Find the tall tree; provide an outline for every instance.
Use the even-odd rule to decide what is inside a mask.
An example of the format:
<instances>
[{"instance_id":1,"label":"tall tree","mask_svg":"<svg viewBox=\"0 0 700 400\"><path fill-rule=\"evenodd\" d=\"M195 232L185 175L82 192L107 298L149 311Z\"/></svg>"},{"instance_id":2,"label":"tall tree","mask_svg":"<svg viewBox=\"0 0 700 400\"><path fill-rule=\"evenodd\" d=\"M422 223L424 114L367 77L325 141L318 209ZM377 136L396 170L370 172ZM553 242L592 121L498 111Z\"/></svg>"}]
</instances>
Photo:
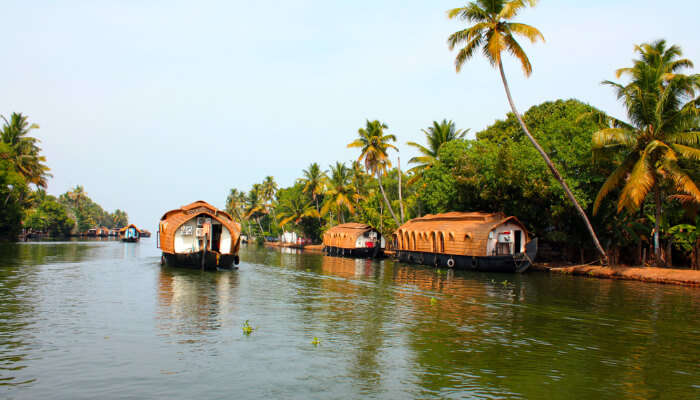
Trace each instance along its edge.
<instances>
[{"instance_id":1,"label":"tall tree","mask_svg":"<svg viewBox=\"0 0 700 400\"><path fill-rule=\"evenodd\" d=\"M537 0L475 0L464 7L448 10L448 18L457 18L467 21L472 25L449 36L448 41L449 47L452 51L457 45L465 44L458 52L455 62L457 73L461 70L464 63L472 58L477 50L481 50L492 66L498 67L509 103L525 134L541 155L571 201L583 220L603 261L607 264L607 257L587 216L559 172L546 153L532 135L515 107L506 78L502 62L502 55L504 51L510 53L519 61L526 76L530 75L532 71L532 66L525 52L513 35L523 36L534 43L538 40L544 41L543 35L534 27L521 23L511 22L525 7L536 5Z\"/></svg>"},{"instance_id":2,"label":"tall tree","mask_svg":"<svg viewBox=\"0 0 700 400\"><path fill-rule=\"evenodd\" d=\"M264 230L260 221L261 217L269 213L268 205L263 195L262 194L263 192L261 184L254 184L248 194L246 203L247 205L245 218L249 221L252 217L259 226L261 235L264 235Z\"/></svg>"},{"instance_id":3,"label":"tall tree","mask_svg":"<svg viewBox=\"0 0 700 400\"><path fill-rule=\"evenodd\" d=\"M358 131L359 138L346 146L349 148L361 148L361 154L357 161L364 160L365 169L372 174L375 174L386 205L397 225L399 225L399 221L386 195L382 182L382 176L386 175L387 168L391 168L391 163L388 156L388 150L391 149L398 151L397 147L388 142L392 141L395 142L397 138L392 134L385 134L383 130L388 129L387 125L377 120L371 121L367 120L365 128L360 128Z\"/></svg>"},{"instance_id":4,"label":"tall tree","mask_svg":"<svg viewBox=\"0 0 700 400\"><path fill-rule=\"evenodd\" d=\"M38 146L39 140L35 138L28 136L31 130L40 128L34 123L30 125L27 117L19 113L12 113L8 121L4 116L0 116L4 120L4 124L0 132L0 136L3 142L7 144L11 149L10 158L14 164L17 171L30 183L42 188L46 188L47 184L47 178L53 176L47 171L51 171L45 164L46 158L40 154L41 150Z\"/></svg>"},{"instance_id":5,"label":"tall tree","mask_svg":"<svg viewBox=\"0 0 700 400\"><path fill-rule=\"evenodd\" d=\"M623 68L616 71L617 78L627 76L632 80L626 85L609 81L602 83L613 87L618 97L626 107L630 124L614 119L608 119L609 126L593 134L593 148L599 155L616 156L622 160L600 189L594 204L594 213L596 213L604 197L616 188L622 186L617 206L619 213L624 209L637 211L649 194L653 192L655 204L654 250L657 262L661 261L659 238L664 187L700 203L700 191L681 161L686 158L697 169L693 161L700 160L700 123L700 97L695 97L700 85L700 74L684 75L678 71L694 66L689 59L681 59L682 51L678 46L667 46L664 39L634 47L639 56L631 68Z\"/></svg>"},{"instance_id":6,"label":"tall tree","mask_svg":"<svg viewBox=\"0 0 700 400\"><path fill-rule=\"evenodd\" d=\"M427 147L415 142L407 142L408 145L416 148L422 156L413 157L409 160L409 164L419 164L409 170L415 174L411 181L412 182L418 179L424 171L431 168L437 160L440 147L444 144L453 140L463 139L469 130L456 129L454 122L444 119L440 122L434 120L432 126L421 130L426 137Z\"/></svg>"},{"instance_id":7,"label":"tall tree","mask_svg":"<svg viewBox=\"0 0 700 400\"><path fill-rule=\"evenodd\" d=\"M320 217L320 211L318 199L323 192L324 188L324 182L326 178L326 172L321 170L320 166L315 162L310 165L308 169L302 170L303 178L300 178L300 181L303 185L303 192L311 195L316 207L316 210Z\"/></svg>"},{"instance_id":8,"label":"tall tree","mask_svg":"<svg viewBox=\"0 0 700 400\"><path fill-rule=\"evenodd\" d=\"M234 188L235 189L231 189L229 195L227 196L225 210L239 222L241 222L244 220L245 206L246 197L245 193Z\"/></svg>"},{"instance_id":9,"label":"tall tree","mask_svg":"<svg viewBox=\"0 0 700 400\"><path fill-rule=\"evenodd\" d=\"M347 210L350 214L354 214L355 210L352 199L355 194L355 188L351 182L351 171L344 163L336 162L335 166L330 166L331 175L327 181L327 190L324 204L321 210L321 215L326 215L331 208L335 209L339 222L344 223L345 219L344 210Z\"/></svg>"}]
</instances>

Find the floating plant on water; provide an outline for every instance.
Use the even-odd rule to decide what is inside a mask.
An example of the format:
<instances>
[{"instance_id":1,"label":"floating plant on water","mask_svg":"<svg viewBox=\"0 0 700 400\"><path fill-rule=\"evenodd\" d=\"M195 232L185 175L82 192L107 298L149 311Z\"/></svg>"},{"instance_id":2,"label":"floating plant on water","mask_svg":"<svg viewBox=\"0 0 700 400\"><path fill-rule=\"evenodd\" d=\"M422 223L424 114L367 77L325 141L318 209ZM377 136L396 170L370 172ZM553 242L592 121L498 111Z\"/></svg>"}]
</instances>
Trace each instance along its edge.
<instances>
[{"instance_id":1,"label":"floating plant on water","mask_svg":"<svg viewBox=\"0 0 700 400\"><path fill-rule=\"evenodd\" d=\"M317 337L313 337L312 341L310 342L315 346L321 345L320 344L321 342L319 338Z\"/></svg>"},{"instance_id":2,"label":"floating plant on water","mask_svg":"<svg viewBox=\"0 0 700 400\"><path fill-rule=\"evenodd\" d=\"M430 303L431 305L435 305L439 302L438 301L436 298L432 297L431 296Z\"/></svg>"},{"instance_id":3,"label":"floating plant on water","mask_svg":"<svg viewBox=\"0 0 700 400\"><path fill-rule=\"evenodd\" d=\"M254 328L249 324L249 320L246 320L242 326L242 330L244 335L249 336L254 330Z\"/></svg>"}]
</instances>

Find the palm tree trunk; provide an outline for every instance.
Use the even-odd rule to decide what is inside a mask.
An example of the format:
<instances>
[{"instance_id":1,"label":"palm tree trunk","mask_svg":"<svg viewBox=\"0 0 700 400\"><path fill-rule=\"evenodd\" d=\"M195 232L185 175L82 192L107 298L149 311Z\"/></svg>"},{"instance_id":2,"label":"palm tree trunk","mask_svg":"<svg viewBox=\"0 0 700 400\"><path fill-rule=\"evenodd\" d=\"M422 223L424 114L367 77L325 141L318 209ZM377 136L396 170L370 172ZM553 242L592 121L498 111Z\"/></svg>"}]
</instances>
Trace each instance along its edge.
<instances>
[{"instance_id":1,"label":"palm tree trunk","mask_svg":"<svg viewBox=\"0 0 700 400\"><path fill-rule=\"evenodd\" d=\"M402 197L402 174L400 164L400 157L398 157L398 190L400 209L401 224L403 224L405 219L403 202Z\"/></svg>"},{"instance_id":2,"label":"palm tree trunk","mask_svg":"<svg viewBox=\"0 0 700 400\"><path fill-rule=\"evenodd\" d=\"M264 237L264 230L260 222L260 218L258 217L256 217L256 221L259 226L260 230L260 234Z\"/></svg>"},{"instance_id":3,"label":"palm tree trunk","mask_svg":"<svg viewBox=\"0 0 700 400\"><path fill-rule=\"evenodd\" d=\"M608 258L600 243L594 230L585 212L581 207L566 183L546 153L531 134L519 113L514 105L502 64L502 61L499 60L498 65L501 76L510 106L527 137L535 147L543 158L556 179L559 181L568 197L574 205L584 222L602 259L604 264L608 264Z\"/></svg>"},{"instance_id":4,"label":"palm tree trunk","mask_svg":"<svg viewBox=\"0 0 700 400\"><path fill-rule=\"evenodd\" d=\"M656 260L657 265L661 266L660 241L660 231L661 209L661 194L658 188L655 193L655 218L654 241L654 252Z\"/></svg>"},{"instance_id":5,"label":"palm tree trunk","mask_svg":"<svg viewBox=\"0 0 700 400\"><path fill-rule=\"evenodd\" d=\"M399 221L394 212L393 209L390 204L384 190L381 180L381 171L377 171L377 175L378 181L379 186L385 202L393 218L397 225L398 226L399 224L400 226Z\"/></svg>"}]
</instances>

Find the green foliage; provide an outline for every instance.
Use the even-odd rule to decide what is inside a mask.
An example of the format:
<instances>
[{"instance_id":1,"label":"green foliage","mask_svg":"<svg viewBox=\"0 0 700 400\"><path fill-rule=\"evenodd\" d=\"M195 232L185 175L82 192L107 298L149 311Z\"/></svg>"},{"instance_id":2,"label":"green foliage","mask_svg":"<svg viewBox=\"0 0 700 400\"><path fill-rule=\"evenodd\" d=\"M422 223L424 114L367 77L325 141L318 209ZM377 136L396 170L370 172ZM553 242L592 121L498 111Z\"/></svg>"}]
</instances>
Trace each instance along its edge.
<instances>
[{"instance_id":1,"label":"green foliage","mask_svg":"<svg viewBox=\"0 0 700 400\"><path fill-rule=\"evenodd\" d=\"M21 222L25 205L25 199L29 192L26 181L22 175L14 168L14 164L8 159L11 152L10 147L4 143L0 142L0 239L13 239L18 235L21 229Z\"/></svg>"},{"instance_id":2,"label":"green foliage","mask_svg":"<svg viewBox=\"0 0 700 400\"><path fill-rule=\"evenodd\" d=\"M54 196L46 195L35 208L30 209L27 213L25 227L29 228L35 231L47 232L52 236L66 236L70 234L75 222L70 218L67 215L65 206L58 201Z\"/></svg>"}]
</instances>

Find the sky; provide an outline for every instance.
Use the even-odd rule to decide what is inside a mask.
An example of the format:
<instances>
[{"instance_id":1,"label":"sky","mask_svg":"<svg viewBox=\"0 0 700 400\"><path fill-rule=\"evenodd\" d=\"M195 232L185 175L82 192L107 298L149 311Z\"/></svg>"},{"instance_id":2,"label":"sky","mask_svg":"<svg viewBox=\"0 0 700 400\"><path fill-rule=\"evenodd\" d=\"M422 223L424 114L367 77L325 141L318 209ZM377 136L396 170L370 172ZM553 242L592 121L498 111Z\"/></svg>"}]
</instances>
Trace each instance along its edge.
<instances>
[{"instance_id":1,"label":"sky","mask_svg":"<svg viewBox=\"0 0 700 400\"><path fill-rule=\"evenodd\" d=\"M230 188L245 190L272 174L281 187L292 185L310 163L317 162L324 168L336 161L351 161L359 156L358 150L346 148L367 120L381 119L397 137L402 166L417 153L405 142L424 142L423 130L435 120L449 119L473 135L507 114L509 108L498 72L479 56L470 62L457 75L446 38L466 25L445 15L448 9L465 5L466 1L367 0L203 1L26 1L4 0L1 28L3 61L0 65L0 115L22 112L41 127L31 133L40 140L52 174L47 191L55 196L82 184L90 197L110 212L118 208L128 212L131 222L149 230L157 230L157 221L167 211L200 199L222 208ZM522 13L516 21L533 25L542 32L547 42L533 45L521 40L534 68L528 79L512 59L504 63L515 102L521 112L544 101L576 98L624 120L625 114L610 88L600 85L601 80L615 80L614 70L632 64L634 45L662 38L681 47L685 57L700 63L700 36L697 29L700 1L678 0L672 8L657 0L541 0L537 6Z\"/></svg>"}]
</instances>

